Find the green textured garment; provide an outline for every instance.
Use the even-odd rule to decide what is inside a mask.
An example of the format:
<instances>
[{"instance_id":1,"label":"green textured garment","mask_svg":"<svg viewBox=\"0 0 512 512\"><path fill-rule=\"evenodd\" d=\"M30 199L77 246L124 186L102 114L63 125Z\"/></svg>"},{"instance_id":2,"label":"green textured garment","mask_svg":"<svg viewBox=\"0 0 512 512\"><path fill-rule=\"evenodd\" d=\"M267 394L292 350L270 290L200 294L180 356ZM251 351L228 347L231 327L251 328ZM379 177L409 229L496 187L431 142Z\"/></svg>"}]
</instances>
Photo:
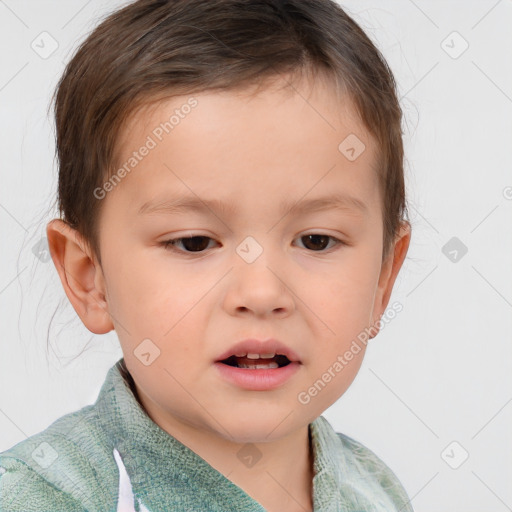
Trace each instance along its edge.
<instances>
[{"instance_id":1,"label":"green textured garment","mask_svg":"<svg viewBox=\"0 0 512 512\"><path fill-rule=\"evenodd\" d=\"M59 418L45 430L26 439L0 454L0 512L30 511L123 512L265 512L263 506L219 472L197 454L158 426L146 413L136 398L131 377L121 358L109 371L95 403ZM393 472L370 450L346 435L335 432L324 417L320 416L308 426L314 459L313 502L315 512L413 512L407 494Z\"/></svg>"}]
</instances>

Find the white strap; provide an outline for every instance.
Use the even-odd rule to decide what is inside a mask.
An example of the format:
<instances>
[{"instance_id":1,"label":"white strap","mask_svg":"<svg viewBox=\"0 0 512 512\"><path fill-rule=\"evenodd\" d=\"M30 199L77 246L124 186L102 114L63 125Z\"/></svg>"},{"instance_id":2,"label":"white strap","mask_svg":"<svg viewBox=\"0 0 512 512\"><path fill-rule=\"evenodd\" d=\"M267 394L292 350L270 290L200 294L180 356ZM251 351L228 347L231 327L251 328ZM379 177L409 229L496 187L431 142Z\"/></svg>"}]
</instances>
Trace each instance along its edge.
<instances>
[{"instance_id":1,"label":"white strap","mask_svg":"<svg viewBox=\"0 0 512 512\"><path fill-rule=\"evenodd\" d=\"M119 484L118 499L117 512L135 512L134 503L134 497L131 482L128 474L118 450L114 448L113 452L119 471ZM140 512L150 512L139 500L138 501Z\"/></svg>"}]
</instances>

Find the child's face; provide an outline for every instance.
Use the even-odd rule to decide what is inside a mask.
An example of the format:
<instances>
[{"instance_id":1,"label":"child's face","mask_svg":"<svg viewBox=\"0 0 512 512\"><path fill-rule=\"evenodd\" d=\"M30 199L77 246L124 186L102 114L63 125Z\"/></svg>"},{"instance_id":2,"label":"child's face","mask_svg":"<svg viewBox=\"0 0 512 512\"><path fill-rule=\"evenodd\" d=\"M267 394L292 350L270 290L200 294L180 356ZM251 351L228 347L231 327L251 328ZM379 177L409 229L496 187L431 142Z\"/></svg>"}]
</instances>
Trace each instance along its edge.
<instances>
[{"instance_id":1,"label":"child's face","mask_svg":"<svg viewBox=\"0 0 512 512\"><path fill-rule=\"evenodd\" d=\"M389 259L381 267L383 228L375 159L376 147L349 104L340 105L324 83L317 82L313 91L304 84L296 92L267 89L254 98L233 92L194 94L197 106L181 108L190 96L176 97L150 110L140 111L122 134L120 161L122 166L137 150L141 161L105 196L100 226L101 269L96 265L95 286L106 291L106 306L121 343L125 361L137 385L139 396L151 417L162 427L180 422L240 442L271 440L306 425L336 401L351 384L362 362L365 346L360 342L361 350L337 372L332 369L362 331L378 320L385 309L396 276L407 251L410 235L406 233ZM300 367L285 383L269 391L247 390L225 379L216 366L219 356L236 343L247 338L280 340L300 357ZM173 198L223 202L225 209L138 212L145 203L161 204ZM361 209L348 202L335 209L295 212L281 206L334 195L357 198L365 207ZM337 147L352 133L364 143L367 148L352 162ZM210 237L191 241L164 248L164 241L191 236ZM94 333L101 329L86 312L81 318ZM157 128L174 114L174 126L169 133ZM153 146L148 136L157 144L142 158L141 146ZM317 382L318 392L308 392Z\"/></svg>"}]
</instances>

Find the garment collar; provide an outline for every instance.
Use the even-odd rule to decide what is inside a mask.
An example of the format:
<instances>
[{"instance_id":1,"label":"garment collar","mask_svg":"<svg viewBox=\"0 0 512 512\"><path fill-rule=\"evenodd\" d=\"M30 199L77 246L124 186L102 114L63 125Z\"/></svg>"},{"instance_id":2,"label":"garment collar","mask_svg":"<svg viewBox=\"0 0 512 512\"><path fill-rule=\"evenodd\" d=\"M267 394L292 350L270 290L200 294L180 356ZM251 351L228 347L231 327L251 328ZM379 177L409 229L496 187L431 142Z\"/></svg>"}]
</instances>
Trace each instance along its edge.
<instances>
[{"instance_id":1,"label":"garment collar","mask_svg":"<svg viewBox=\"0 0 512 512\"><path fill-rule=\"evenodd\" d=\"M165 483L173 480L172 475L177 478L188 478L193 471L194 480L201 483L196 492L213 493L219 496L229 496L240 504L240 510L265 511L262 507L247 494L197 454L158 426L147 414L137 399L133 380L122 357L109 371L95 405L98 411L99 419L113 446L120 454L129 474L133 488L144 501L146 496L151 503L150 489L162 489ZM313 456L314 477L313 482L313 500L315 504L328 488L330 494L339 487L344 476L345 458L338 435L322 415L309 424L309 431ZM142 460L145 467L140 467Z\"/></svg>"}]
</instances>

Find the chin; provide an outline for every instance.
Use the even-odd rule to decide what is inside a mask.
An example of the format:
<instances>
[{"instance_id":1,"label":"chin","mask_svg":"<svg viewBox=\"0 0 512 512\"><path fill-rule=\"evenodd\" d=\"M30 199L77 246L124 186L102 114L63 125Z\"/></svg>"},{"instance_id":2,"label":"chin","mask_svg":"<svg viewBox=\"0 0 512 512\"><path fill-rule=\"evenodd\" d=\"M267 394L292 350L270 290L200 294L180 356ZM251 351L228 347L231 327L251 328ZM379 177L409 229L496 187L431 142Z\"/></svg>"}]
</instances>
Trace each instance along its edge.
<instances>
[{"instance_id":1,"label":"chin","mask_svg":"<svg viewBox=\"0 0 512 512\"><path fill-rule=\"evenodd\" d=\"M224 428L219 428L218 424L215 425L217 431L220 436L229 441L242 444L247 443L263 443L275 441L287 435L301 426L291 422L293 417L297 422L297 415L289 415L290 410L283 411L280 407L278 412L272 411L263 412L260 410L255 409L250 413L246 413L239 415L230 415L229 417L217 418L219 422ZM306 419L304 424L307 424Z\"/></svg>"}]
</instances>

